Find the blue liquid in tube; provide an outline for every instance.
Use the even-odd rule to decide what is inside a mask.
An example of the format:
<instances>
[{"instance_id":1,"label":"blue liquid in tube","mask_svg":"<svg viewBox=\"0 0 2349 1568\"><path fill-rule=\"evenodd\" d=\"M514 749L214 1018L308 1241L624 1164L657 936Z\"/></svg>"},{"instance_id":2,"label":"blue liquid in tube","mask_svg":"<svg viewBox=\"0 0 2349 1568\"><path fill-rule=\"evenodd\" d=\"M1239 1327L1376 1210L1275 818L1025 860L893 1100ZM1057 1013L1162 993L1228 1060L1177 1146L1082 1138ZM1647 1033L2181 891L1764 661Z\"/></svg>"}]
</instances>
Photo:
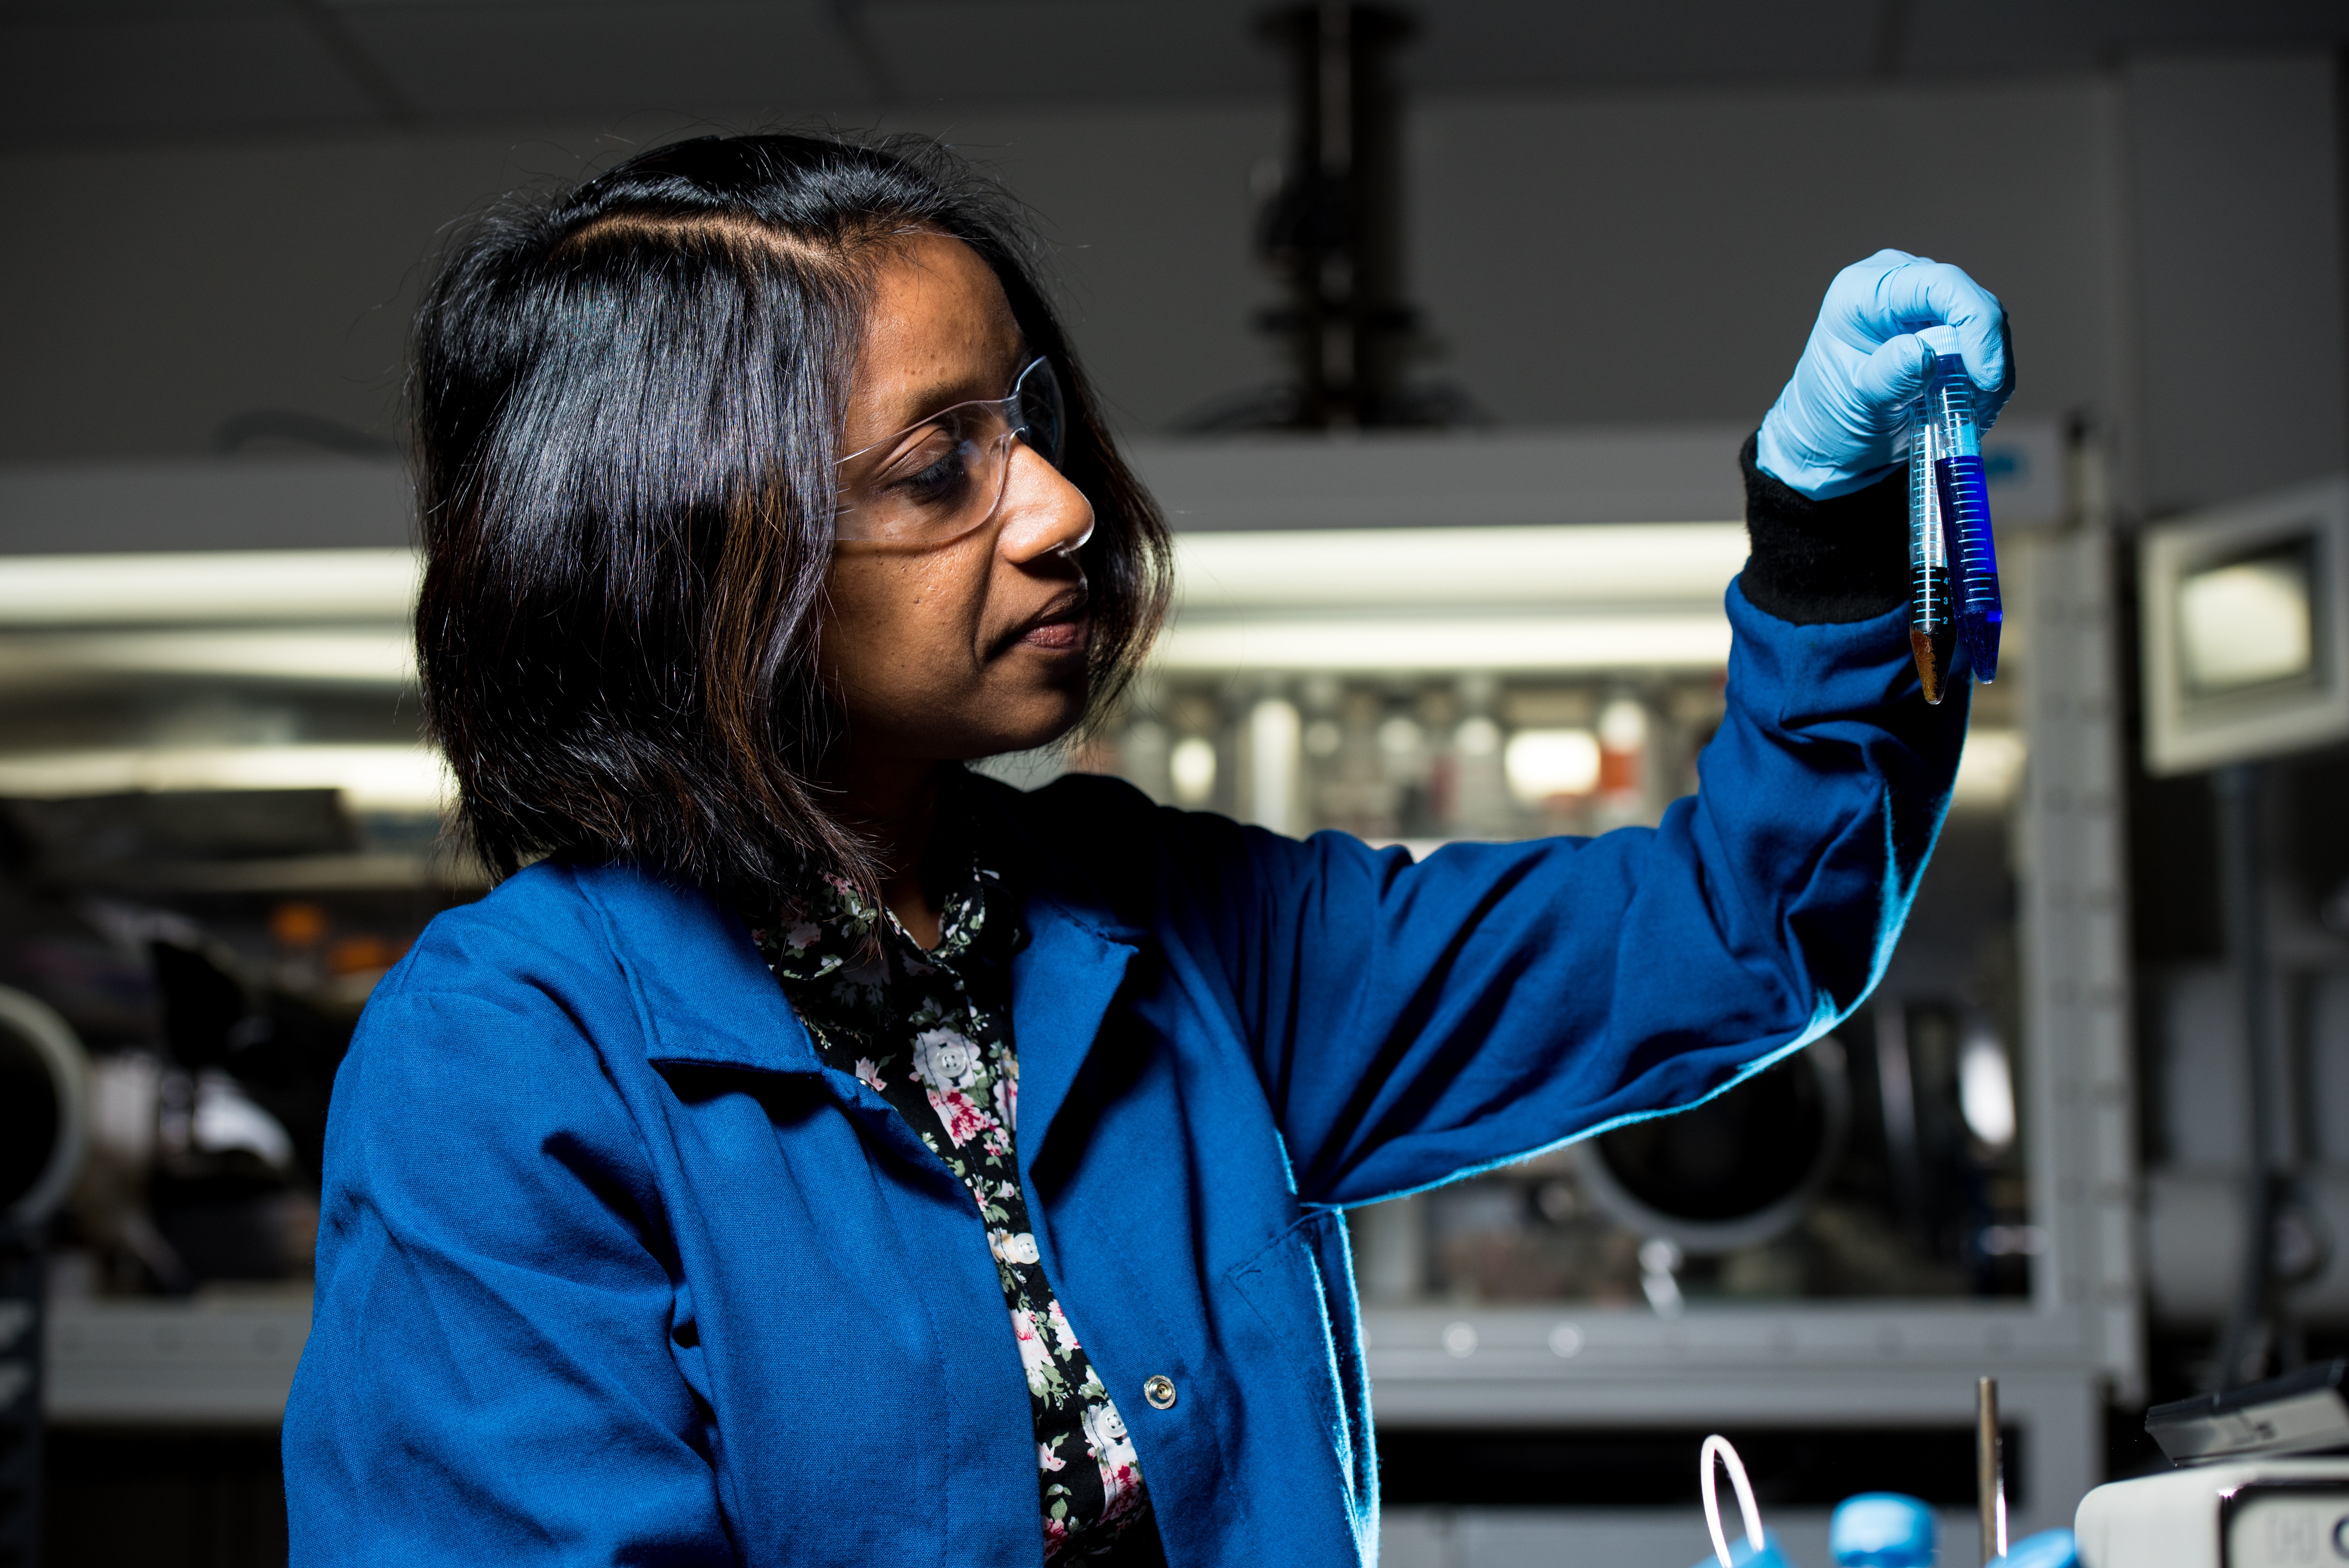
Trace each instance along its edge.
<instances>
[{"instance_id":1,"label":"blue liquid in tube","mask_svg":"<svg viewBox=\"0 0 2349 1568\"><path fill-rule=\"evenodd\" d=\"M1926 657L1919 643L1922 618L1941 608L1928 602L1920 609L1915 577L1922 553L1918 536L1933 531L1920 513L1928 500L1938 515L1947 574L1946 604L1975 677L1987 684L1995 678L2002 624L2002 611L1991 515L1973 409L1973 384L1955 349L1954 331L1936 326L1920 335L1938 356L1911 431L1912 647L1918 650L1921 676ZM1933 479L1928 495L1920 481L1928 467Z\"/></svg>"}]
</instances>

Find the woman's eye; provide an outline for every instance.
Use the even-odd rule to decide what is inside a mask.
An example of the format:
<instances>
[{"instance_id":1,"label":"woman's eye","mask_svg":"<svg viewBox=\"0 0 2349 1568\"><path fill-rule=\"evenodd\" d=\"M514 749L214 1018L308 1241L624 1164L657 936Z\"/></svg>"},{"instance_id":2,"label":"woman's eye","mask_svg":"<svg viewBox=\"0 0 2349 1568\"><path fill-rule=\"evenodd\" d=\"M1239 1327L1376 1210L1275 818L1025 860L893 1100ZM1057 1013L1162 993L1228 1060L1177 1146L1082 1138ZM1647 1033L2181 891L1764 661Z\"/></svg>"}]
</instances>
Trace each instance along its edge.
<instances>
[{"instance_id":1,"label":"woman's eye","mask_svg":"<svg viewBox=\"0 0 2349 1568\"><path fill-rule=\"evenodd\" d=\"M969 464L967 446L954 431L934 429L925 433L921 440L890 465L879 486L884 493L913 504L927 505L948 500L957 493L967 479Z\"/></svg>"},{"instance_id":2,"label":"woman's eye","mask_svg":"<svg viewBox=\"0 0 2349 1568\"><path fill-rule=\"evenodd\" d=\"M969 470L963 446L957 442L938 451L923 467L891 482L889 491L914 503L927 506L952 500L962 491Z\"/></svg>"}]
</instances>

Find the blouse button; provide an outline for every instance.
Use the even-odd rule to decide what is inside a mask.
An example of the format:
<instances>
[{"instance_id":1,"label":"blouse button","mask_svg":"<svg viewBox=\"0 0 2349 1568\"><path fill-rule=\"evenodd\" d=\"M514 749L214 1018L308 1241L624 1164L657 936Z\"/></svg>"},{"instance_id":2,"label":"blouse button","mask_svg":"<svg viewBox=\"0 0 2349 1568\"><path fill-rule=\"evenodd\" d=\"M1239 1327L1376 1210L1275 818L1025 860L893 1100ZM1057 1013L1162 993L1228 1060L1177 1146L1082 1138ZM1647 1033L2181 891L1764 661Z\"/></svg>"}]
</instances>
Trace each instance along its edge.
<instances>
[{"instance_id":1,"label":"blouse button","mask_svg":"<svg viewBox=\"0 0 2349 1568\"><path fill-rule=\"evenodd\" d=\"M1143 1390L1145 1399L1154 1409L1164 1410L1172 1408L1177 1402L1177 1388L1170 1377L1162 1375L1151 1377L1144 1382Z\"/></svg>"}]
</instances>

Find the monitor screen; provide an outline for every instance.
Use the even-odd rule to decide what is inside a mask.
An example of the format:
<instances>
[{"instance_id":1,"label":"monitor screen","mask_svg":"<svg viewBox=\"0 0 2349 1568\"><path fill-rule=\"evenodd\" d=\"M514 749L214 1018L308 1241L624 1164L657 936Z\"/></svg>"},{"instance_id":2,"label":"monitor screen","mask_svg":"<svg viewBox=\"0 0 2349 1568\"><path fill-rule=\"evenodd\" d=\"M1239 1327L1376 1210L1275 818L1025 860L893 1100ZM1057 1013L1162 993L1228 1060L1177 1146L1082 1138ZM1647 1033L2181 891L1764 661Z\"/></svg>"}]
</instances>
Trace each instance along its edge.
<instances>
[{"instance_id":1,"label":"monitor screen","mask_svg":"<svg viewBox=\"0 0 2349 1568\"><path fill-rule=\"evenodd\" d=\"M2190 571L2180 577L2177 592L2179 665L2188 690L2197 697L2233 695L2254 688L2310 680L2317 668L2315 591L2317 586L2314 540L2305 536L2250 556Z\"/></svg>"},{"instance_id":2,"label":"monitor screen","mask_svg":"<svg viewBox=\"0 0 2349 1568\"><path fill-rule=\"evenodd\" d=\"M2349 740L2349 482L2336 478L2150 525L2141 538L2139 559L2147 767L2156 774L2175 775Z\"/></svg>"}]
</instances>

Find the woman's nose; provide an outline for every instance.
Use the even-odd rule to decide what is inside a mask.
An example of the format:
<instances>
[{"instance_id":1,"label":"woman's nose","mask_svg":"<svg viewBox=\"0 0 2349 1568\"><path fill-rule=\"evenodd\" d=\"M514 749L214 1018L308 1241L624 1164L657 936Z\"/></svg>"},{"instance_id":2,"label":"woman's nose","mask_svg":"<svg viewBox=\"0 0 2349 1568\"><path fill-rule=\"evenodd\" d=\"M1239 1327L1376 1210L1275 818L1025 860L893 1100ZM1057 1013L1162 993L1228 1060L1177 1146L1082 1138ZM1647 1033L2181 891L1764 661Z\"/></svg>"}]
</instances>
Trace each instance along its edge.
<instances>
[{"instance_id":1,"label":"woman's nose","mask_svg":"<svg viewBox=\"0 0 2349 1568\"><path fill-rule=\"evenodd\" d=\"M1095 519L1090 500L1024 440L1015 440L1009 449L999 535L999 549L1015 563L1025 563L1054 553L1072 553L1091 537Z\"/></svg>"}]
</instances>

